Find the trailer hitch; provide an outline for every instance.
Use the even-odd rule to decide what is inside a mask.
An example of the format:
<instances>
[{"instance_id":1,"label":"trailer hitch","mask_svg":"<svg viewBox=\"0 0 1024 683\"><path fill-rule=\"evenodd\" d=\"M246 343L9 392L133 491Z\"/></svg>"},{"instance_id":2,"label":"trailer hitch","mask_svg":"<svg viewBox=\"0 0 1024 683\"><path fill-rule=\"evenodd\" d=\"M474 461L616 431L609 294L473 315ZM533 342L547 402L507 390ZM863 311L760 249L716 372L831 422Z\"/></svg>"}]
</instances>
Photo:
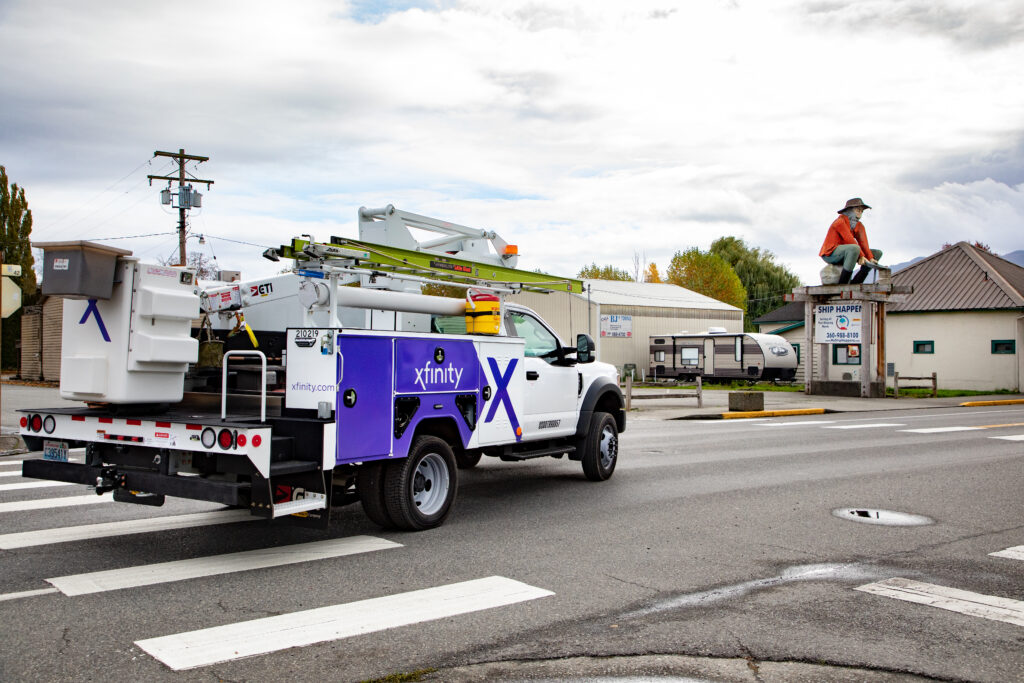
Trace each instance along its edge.
<instances>
[{"instance_id":1,"label":"trailer hitch","mask_svg":"<svg viewBox=\"0 0 1024 683\"><path fill-rule=\"evenodd\" d=\"M105 467L101 469L100 475L96 479L95 492L100 495L126 486L126 475L122 473L118 473L115 467Z\"/></svg>"}]
</instances>

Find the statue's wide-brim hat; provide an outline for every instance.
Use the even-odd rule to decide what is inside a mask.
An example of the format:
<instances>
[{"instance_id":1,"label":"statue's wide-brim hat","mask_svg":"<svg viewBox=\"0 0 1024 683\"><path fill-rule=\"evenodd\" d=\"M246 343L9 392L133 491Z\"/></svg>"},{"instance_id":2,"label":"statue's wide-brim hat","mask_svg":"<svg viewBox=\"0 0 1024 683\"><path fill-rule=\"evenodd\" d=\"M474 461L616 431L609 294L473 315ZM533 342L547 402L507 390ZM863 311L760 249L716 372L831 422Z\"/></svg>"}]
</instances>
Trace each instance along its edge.
<instances>
[{"instance_id":1,"label":"statue's wide-brim hat","mask_svg":"<svg viewBox=\"0 0 1024 683\"><path fill-rule=\"evenodd\" d=\"M863 202L861 198L853 198L848 200L844 208L837 211L837 213L842 213L847 210L853 208L862 207L866 209L870 209L871 207Z\"/></svg>"}]
</instances>

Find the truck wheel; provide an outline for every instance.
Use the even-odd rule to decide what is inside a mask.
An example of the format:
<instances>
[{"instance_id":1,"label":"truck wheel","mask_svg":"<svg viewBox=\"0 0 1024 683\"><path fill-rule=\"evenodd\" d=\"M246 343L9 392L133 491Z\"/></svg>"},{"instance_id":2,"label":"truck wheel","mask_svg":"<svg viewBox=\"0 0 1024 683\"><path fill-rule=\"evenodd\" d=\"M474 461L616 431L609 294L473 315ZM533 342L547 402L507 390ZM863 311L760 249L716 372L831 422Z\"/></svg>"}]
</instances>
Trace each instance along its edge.
<instances>
[{"instance_id":1,"label":"truck wheel","mask_svg":"<svg viewBox=\"0 0 1024 683\"><path fill-rule=\"evenodd\" d=\"M582 467L587 478L592 481L604 481L611 477L616 465L618 450L618 434L616 422L612 415L602 412L594 412L591 418L590 426L584 441L584 451L582 459Z\"/></svg>"},{"instance_id":2,"label":"truck wheel","mask_svg":"<svg viewBox=\"0 0 1024 683\"><path fill-rule=\"evenodd\" d=\"M414 442L407 458L392 463L384 472L384 500L391 519L398 528L408 530L424 530L440 526L451 512L457 493L457 468L454 455L449 445L441 439L433 436L420 436Z\"/></svg>"},{"instance_id":3,"label":"truck wheel","mask_svg":"<svg viewBox=\"0 0 1024 683\"><path fill-rule=\"evenodd\" d=\"M479 450L467 452L463 450L461 450L455 454L456 463L459 469L470 469L476 466L481 460L482 454Z\"/></svg>"},{"instance_id":4,"label":"truck wheel","mask_svg":"<svg viewBox=\"0 0 1024 683\"><path fill-rule=\"evenodd\" d=\"M364 512L371 521L385 529L393 529L395 525L387 510L384 497L384 472L390 463L386 461L374 461L361 466L357 474L356 486Z\"/></svg>"}]
</instances>

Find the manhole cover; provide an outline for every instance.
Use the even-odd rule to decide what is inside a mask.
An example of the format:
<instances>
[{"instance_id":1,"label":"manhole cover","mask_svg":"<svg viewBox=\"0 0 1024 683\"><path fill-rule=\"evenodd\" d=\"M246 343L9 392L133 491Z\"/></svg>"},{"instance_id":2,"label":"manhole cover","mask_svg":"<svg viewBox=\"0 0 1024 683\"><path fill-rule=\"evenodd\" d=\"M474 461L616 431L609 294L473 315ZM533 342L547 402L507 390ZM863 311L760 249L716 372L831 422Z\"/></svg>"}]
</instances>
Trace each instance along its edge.
<instances>
[{"instance_id":1,"label":"manhole cover","mask_svg":"<svg viewBox=\"0 0 1024 683\"><path fill-rule=\"evenodd\" d=\"M926 516L887 510L860 508L842 508L831 511L833 515L842 519L870 524L897 526L912 526L933 524L934 520Z\"/></svg>"}]
</instances>

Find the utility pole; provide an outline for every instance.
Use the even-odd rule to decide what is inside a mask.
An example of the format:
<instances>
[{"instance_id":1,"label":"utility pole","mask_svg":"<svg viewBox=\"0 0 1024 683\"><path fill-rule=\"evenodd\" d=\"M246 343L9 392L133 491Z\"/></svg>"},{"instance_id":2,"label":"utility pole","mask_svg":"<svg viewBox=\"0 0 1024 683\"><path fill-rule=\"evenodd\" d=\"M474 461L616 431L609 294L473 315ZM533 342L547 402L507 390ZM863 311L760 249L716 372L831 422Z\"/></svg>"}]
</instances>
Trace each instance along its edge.
<instances>
[{"instance_id":1,"label":"utility pole","mask_svg":"<svg viewBox=\"0 0 1024 683\"><path fill-rule=\"evenodd\" d=\"M208 189L215 181L190 177L186 177L185 162L191 160L201 163L209 160L209 157L186 154L183 148L177 153L161 151L154 151L154 157L165 157L173 159L178 163L178 177L147 175L151 186L154 179L168 181L168 188L161 193L161 203L173 205L170 183L178 181L177 195L179 216L178 230L179 246L179 265L186 266L186 225L185 216L188 209L201 206L201 194L192 190L191 182L205 183Z\"/></svg>"}]
</instances>

